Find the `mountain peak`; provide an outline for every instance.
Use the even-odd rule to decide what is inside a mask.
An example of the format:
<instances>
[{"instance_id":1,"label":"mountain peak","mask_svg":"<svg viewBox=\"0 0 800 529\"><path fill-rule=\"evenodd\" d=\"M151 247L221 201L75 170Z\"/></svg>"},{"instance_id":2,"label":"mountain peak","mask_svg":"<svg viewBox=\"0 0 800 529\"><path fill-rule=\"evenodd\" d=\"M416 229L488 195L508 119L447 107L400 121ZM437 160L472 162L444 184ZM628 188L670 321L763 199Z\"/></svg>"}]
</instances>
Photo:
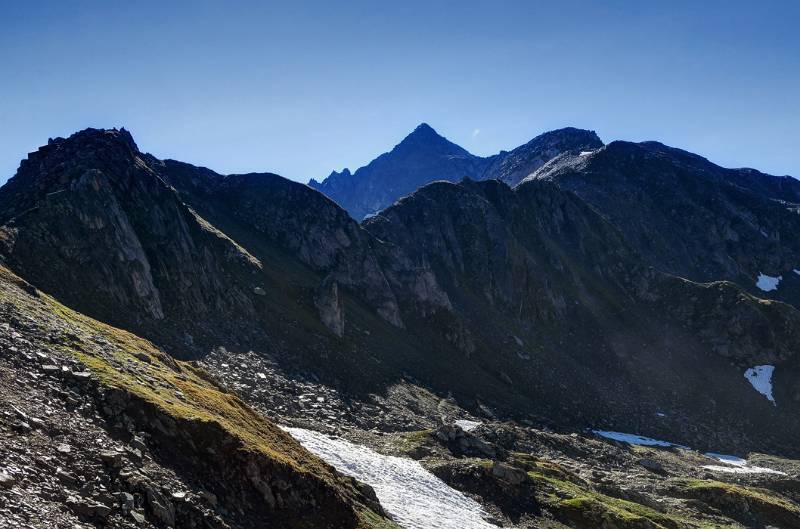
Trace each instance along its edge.
<instances>
[{"instance_id":1,"label":"mountain peak","mask_svg":"<svg viewBox=\"0 0 800 529\"><path fill-rule=\"evenodd\" d=\"M414 129L413 133L429 133L438 134L428 123L424 122L422 122Z\"/></svg>"},{"instance_id":2,"label":"mountain peak","mask_svg":"<svg viewBox=\"0 0 800 529\"><path fill-rule=\"evenodd\" d=\"M529 142L529 144L535 143L553 142L553 141L569 143L586 147L598 148L603 146L604 144L594 130L582 129L574 127L563 127L565 128L555 129L541 134Z\"/></svg>"},{"instance_id":3,"label":"mountain peak","mask_svg":"<svg viewBox=\"0 0 800 529\"><path fill-rule=\"evenodd\" d=\"M129 131L123 127L119 129L115 128L105 129L92 128L90 127L74 133L67 138L57 138L48 140L48 146L67 144L79 146L86 145L99 145L103 144L112 145L116 144L125 146L134 152L139 152L138 147ZM39 151L47 148L43 147Z\"/></svg>"},{"instance_id":4,"label":"mountain peak","mask_svg":"<svg viewBox=\"0 0 800 529\"><path fill-rule=\"evenodd\" d=\"M593 150L604 146L603 142L594 131L572 127L565 127L540 134L525 144L518 147L507 153L501 153L494 164L483 174L483 179L498 179L513 187L541 167L550 160L565 152L572 151Z\"/></svg>"},{"instance_id":5,"label":"mountain peak","mask_svg":"<svg viewBox=\"0 0 800 529\"><path fill-rule=\"evenodd\" d=\"M447 140L433 129L431 126L423 122L416 127L400 144L410 141L425 142Z\"/></svg>"},{"instance_id":6,"label":"mountain peak","mask_svg":"<svg viewBox=\"0 0 800 529\"><path fill-rule=\"evenodd\" d=\"M461 147L453 143L438 133L429 125L423 122L419 125L395 147L395 150L404 151L432 150L440 154L453 155L469 156L469 153Z\"/></svg>"}]
</instances>

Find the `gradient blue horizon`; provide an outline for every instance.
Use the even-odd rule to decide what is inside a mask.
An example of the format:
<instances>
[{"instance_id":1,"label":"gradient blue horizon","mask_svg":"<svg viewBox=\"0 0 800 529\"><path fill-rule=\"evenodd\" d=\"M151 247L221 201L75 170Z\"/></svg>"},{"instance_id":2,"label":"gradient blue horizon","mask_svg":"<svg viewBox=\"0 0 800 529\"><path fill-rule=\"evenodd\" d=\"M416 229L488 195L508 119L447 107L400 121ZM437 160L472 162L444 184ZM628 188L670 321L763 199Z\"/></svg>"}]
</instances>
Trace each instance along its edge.
<instances>
[{"instance_id":1,"label":"gradient blue horizon","mask_svg":"<svg viewBox=\"0 0 800 529\"><path fill-rule=\"evenodd\" d=\"M578 2L303 2L115 2L77 1L4 4L0 28L0 184L14 174L21 158L54 136L66 136L85 127L123 127L131 131L141 150L211 168L222 173L269 171L303 182L349 167L352 171L391 148L422 121L474 154L488 155L520 145L541 132L566 126L595 129L603 140L655 140L700 154L726 167L750 166L774 174L800 176L800 31L800 1L742 2Z\"/></svg>"}]
</instances>

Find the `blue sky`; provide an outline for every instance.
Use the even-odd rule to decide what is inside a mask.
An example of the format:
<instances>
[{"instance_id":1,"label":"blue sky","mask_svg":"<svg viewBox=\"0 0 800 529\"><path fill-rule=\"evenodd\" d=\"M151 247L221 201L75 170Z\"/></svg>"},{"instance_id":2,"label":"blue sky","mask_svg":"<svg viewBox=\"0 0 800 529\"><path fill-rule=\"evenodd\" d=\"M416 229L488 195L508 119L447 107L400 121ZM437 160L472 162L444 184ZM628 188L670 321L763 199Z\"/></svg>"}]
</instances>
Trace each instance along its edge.
<instances>
[{"instance_id":1,"label":"blue sky","mask_svg":"<svg viewBox=\"0 0 800 529\"><path fill-rule=\"evenodd\" d=\"M800 1L622 2L533 1L277 2L94 2L77 0L73 2L5 2L0 19L0 182L11 176L25 154L55 136L63 136L85 127L128 127L142 150L227 172L270 171L301 181L324 177L333 169L356 168L389 149L423 120L473 153L486 155L514 147L547 130L569 125L596 130L605 141L654 139L701 154L725 166L752 166L774 174L800 174Z\"/></svg>"}]
</instances>

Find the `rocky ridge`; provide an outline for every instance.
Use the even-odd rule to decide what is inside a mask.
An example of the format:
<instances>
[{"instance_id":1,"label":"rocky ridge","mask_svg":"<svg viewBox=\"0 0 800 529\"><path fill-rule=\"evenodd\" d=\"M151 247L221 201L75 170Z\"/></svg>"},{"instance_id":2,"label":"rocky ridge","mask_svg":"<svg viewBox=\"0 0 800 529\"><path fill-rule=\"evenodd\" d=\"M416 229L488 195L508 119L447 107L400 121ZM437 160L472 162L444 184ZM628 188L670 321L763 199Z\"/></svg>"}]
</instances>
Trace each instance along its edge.
<instances>
[{"instance_id":1,"label":"rocky ridge","mask_svg":"<svg viewBox=\"0 0 800 529\"><path fill-rule=\"evenodd\" d=\"M790 177L777 177L748 170L722 168L699 156L654 142L635 143L616 141L601 149L584 155L568 153L556 158L528 178L532 180L546 180L576 194L598 211L623 233L629 245L652 266L670 273L696 281L728 280L739 284L758 296L777 299L797 304L800 276L792 272L800 262L800 248L796 234L800 226L797 204L800 199L800 182ZM762 274L781 277L786 280L774 292L756 288L757 278Z\"/></svg>"}]
</instances>

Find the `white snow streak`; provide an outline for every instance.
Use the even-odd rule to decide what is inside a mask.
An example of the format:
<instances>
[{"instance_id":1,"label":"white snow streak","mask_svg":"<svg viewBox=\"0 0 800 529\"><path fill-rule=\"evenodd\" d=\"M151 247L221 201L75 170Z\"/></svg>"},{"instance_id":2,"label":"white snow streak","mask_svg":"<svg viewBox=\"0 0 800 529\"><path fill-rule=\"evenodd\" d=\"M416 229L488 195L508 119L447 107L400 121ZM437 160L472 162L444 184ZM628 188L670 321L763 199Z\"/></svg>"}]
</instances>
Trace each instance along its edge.
<instances>
[{"instance_id":1,"label":"white snow streak","mask_svg":"<svg viewBox=\"0 0 800 529\"><path fill-rule=\"evenodd\" d=\"M771 365L760 365L746 370L744 375L756 391L765 396L770 401L776 405L773 395L772 376L775 368Z\"/></svg>"},{"instance_id":2,"label":"white snow streak","mask_svg":"<svg viewBox=\"0 0 800 529\"><path fill-rule=\"evenodd\" d=\"M727 464L728 465L704 465L702 468L713 471L742 474L757 474L761 473L786 475L786 472L779 471L764 467L755 466L751 466L746 459L735 456L713 453L706 453L705 455Z\"/></svg>"},{"instance_id":3,"label":"white snow streak","mask_svg":"<svg viewBox=\"0 0 800 529\"><path fill-rule=\"evenodd\" d=\"M756 286L763 291L766 292L772 291L777 289L779 284L782 279L782 276L773 277L760 273L757 279Z\"/></svg>"},{"instance_id":4,"label":"white snow streak","mask_svg":"<svg viewBox=\"0 0 800 529\"><path fill-rule=\"evenodd\" d=\"M338 438L332 438L320 433L297 428L284 428L307 449L327 462L343 473L356 478L373 487L381 503L399 525L407 529L497 529L482 519L487 514L478 503L455 490L427 471L416 461L405 458L381 455L369 449Z\"/></svg>"},{"instance_id":5,"label":"white snow streak","mask_svg":"<svg viewBox=\"0 0 800 529\"><path fill-rule=\"evenodd\" d=\"M474 421L464 419L460 419L455 421L454 420L454 424L459 427L466 432L472 431L473 430L482 424L482 422Z\"/></svg>"},{"instance_id":6,"label":"white snow streak","mask_svg":"<svg viewBox=\"0 0 800 529\"><path fill-rule=\"evenodd\" d=\"M592 430L592 432L599 436L614 440L628 443L633 445L652 446L670 447L687 448L687 447L664 441L638 435L614 431Z\"/></svg>"}]
</instances>

